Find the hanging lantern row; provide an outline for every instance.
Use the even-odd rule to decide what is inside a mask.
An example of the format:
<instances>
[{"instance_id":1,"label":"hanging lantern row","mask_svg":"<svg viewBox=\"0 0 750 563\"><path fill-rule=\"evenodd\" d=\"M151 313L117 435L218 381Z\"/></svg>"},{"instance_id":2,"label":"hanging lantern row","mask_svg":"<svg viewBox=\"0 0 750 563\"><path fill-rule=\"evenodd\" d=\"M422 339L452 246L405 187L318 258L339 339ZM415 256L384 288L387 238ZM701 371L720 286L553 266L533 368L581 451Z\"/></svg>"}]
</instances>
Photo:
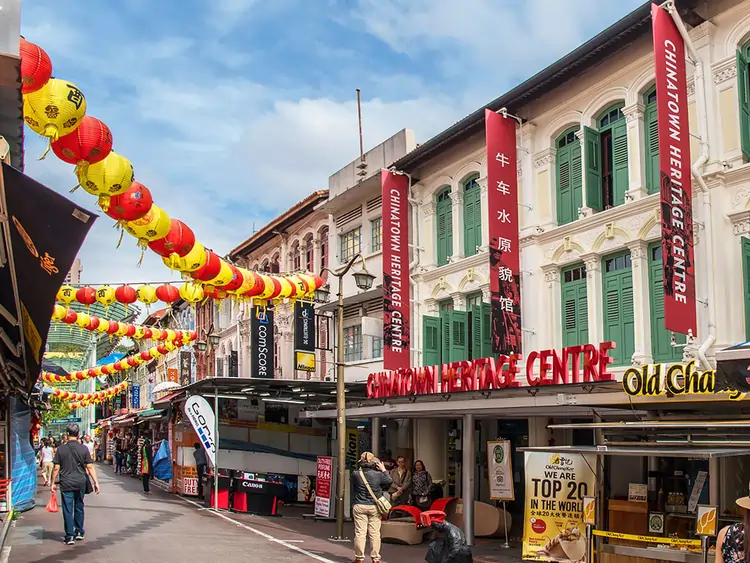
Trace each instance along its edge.
<instances>
[{"instance_id":1,"label":"hanging lantern row","mask_svg":"<svg viewBox=\"0 0 750 563\"><path fill-rule=\"evenodd\" d=\"M56 388L51 389L53 395L62 399L68 399L76 401L89 401L101 398L104 399L113 397L127 389L128 385L128 381L124 381L113 387L101 391L90 393L76 393Z\"/></svg>"},{"instance_id":2,"label":"hanging lantern row","mask_svg":"<svg viewBox=\"0 0 750 563\"><path fill-rule=\"evenodd\" d=\"M108 285L103 285L96 288L91 286L77 287L66 285L61 286L56 297L57 301L67 306L74 302L88 307L96 302L108 307L117 302L123 305L127 308L138 301L148 307L158 301L164 302L170 308L174 302L180 299L192 304L203 301L208 297L204 291L204 287L193 282L184 282L179 288L167 282L156 287L150 284L146 284L135 287L125 284L114 288ZM210 297L217 300L223 298L216 292L211 292Z\"/></svg>"},{"instance_id":3,"label":"hanging lantern row","mask_svg":"<svg viewBox=\"0 0 750 563\"><path fill-rule=\"evenodd\" d=\"M190 227L181 221L170 217L167 212L155 204L148 188L135 180L133 167L129 160L113 151L112 133L104 123L86 114L86 100L80 90L71 83L51 77L52 68L49 57L42 48L21 39L21 67L24 103L24 118L29 127L38 134L49 138L52 151L63 161L74 165L79 187L98 198L97 203L103 211L117 222L116 226L134 237L142 251L148 248L161 257L164 265L203 286L204 296L219 299L228 297L251 301L256 305L313 298L314 291L323 285L323 280L315 274L267 275L238 267L221 258L198 241Z\"/></svg>"},{"instance_id":4,"label":"hanging lantern row","mask_svg":"<svg viewBox=\"0 0 750 563\"><path fill-rule=\"evenodd\" d=\"M70 325L77 325L82 330L95 331L108 334L112 336L127 337L137 340L147 340L173 342L183 345L188 345L197 339L197 331L161 329L103 319L96 316L66 308L56 304L53 310L52 320Z\"/></svg>"},{"instance_id":5,"label":"hanging lantern row","mask_svg":"<svg viewBox=\"0 0 750 563\"><path fill-rule=\"evenodd\" d=\"M177 349L177 345L172 342L168 341L163 344L152 347L148 350L121 359L115 362L91 368L87 370L81 370L73 372L66 376L62 376L47 372L42 372L42 378L45 383L57 383L81 381L87 379L112 375L119 372L128 370L168 354Z\"/></svg>"}]
</instances>

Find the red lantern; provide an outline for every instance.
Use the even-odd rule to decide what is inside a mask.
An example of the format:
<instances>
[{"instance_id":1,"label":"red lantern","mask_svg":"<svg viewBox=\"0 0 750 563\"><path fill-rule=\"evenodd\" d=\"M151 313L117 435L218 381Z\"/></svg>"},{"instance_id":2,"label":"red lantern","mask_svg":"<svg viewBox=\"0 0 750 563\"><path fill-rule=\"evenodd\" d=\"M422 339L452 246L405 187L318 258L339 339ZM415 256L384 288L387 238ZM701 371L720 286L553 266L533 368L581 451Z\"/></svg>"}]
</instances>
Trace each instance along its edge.
<instances>
[{"instance_id":1,"label":"red lantern","mask_svg":"<svg viewBox=\"0 0 750 563\"><path fill-rule=\"evenodd\" d=\"M271 280L273 284L274 288L273 292L269 295L268 299L273 299L277 298L280 294L283 288L279 280L275 277L269 277Z\"/></svg>"},{"instance_id":2,"label":"red lantern","mask_svg":"<svg viewBox=\"0 0 750 563\"><path fill-rule=\"evenodd\" d=\"M113 365L113 369L116 371L122 371L123 367L120 361L116 361Z\"/></svg>"},{"instance_id":3,"label":"red lantern","mask_svg":"<svg viewBox=\"0 0 750 563\"><path fill-rule=\"evenodd\" d=\"M183 339L183 332L179 330L177 331L175 331L175 337L173 341L177 343L181 343Z\"/></svg>"},{"instance_id":4,"label":"red lantern","mask_svg":"<svg viewBox=\"0 0 750 563\"><path fill-rule=\"evenodd\" d=\"M211 251L207 251L207 260L205 265L190 274L195 279L201 281L208 281L216 278L219 274L221 269L222 261L218 255Z\"/></svg>"},{"instance_id":5,"label":"red lantern","mask_svg":"<svg viewBox=\"0 0 750 563\"><path fill-rule=\"evenodd\" d=\"M96 290L92 287L86 287L79 288L76 292L76 300L80 303L86 306L87 310L90 305L96 302Z\"/></svg>"},{"instance_id":6,"label":"red lantern","mask_svg":"<svg viewBox=\"0 0 750 563\"><path fill-rule=\"evenodd\" d=\"M146 328L144 331L143 339L151 339L152 337L152 331L150 328Z\"/></svg>"},{"instance_id":7,"label":"red lantern","mask_svg":"<svg viewBox=\"0 0 750 563\"><path fill-rule=\"evenodd\" d=\"M125 336L130 337L131 337L135 334L136 330L136 328L134 325L130 324L129 323Z\"/></svg>"},{"instance_id":8,"label":"red lantern","mask_svg":"<svg viewBox=\"0 0 750 563\"><path fill-rule=\"evenodd\" d=\"M142 351L144 352L141 352L140 356L143 360L148 361L152 360L151 354L147 351Z\"/></svg>"},{"instance_id":9,"label":"red lantern","mask_svg":"<svg viewBox=\"0 0 750 563\"><path fill-rule=\"evenodd\" d=\"M100 321L99 317L91 316L88 328L91 332L97 329L100 325Z\"/></svg>"},{"instance_id":10,"label":"red lantern","mask_svg":"<svg viewBox=\"0 0 750 563\"><path fill-rule=\"evenodd\" d=\"M68 309L65 316L63 320L66 324L74 324L77 319L77 314L74 310L70 309Z\"/></svg>"},{"instance_id":11,"label":"red lantern","mask_svg":"<svg viewBox=\"0 0 750 563\"><path fill-rule=\"evenodd\" d=\"M191 331L190 334L190 340L193 341L197 340L197 332L195 331Z\"/></svg>"},{"instance_id":12,"label":"red lantern","mask_svg":"<svg viewBox=\"0 0 750 563\"><path fill-rule=\"evenodd\" d=\"M193 248L195 244L195 236L192 230L184 223L178 219L171 219L171 225L170 230L166 237L148 243L149 248L157 254L163 257L168 257L174 253L181 257L187 255Z\"/></svg>"},{"instance_id":13,"label":"red lantern","mask_svg":"<svg viewBox=\"0 0 750 563\"><path fill-rule=\"evenodd\" d=\"M162 330L159 336L158 340L162 341L167 340L168 336L169 336L166 330Z\"/></svg>"},{"instance_id":14,"label":"red lantern","mask_svg":"<svg viewBox=\"0 0 750 563\"><path fill-rule=\"evenodd\" d=\"M107 330L107 333L111 335L115 334L119 329L119 323L115 321L109 321L109 326Z\"/></svg>"},{"instance_id":15,"label":"red lantern","mask_svg":"<svg viewBox=\"0 0 750 563\"><path fill-rule=\"evenodd\" d=\"M129 357L127 360L128 365L131 367L137 367L138 364L134 357Z\"/></svg>"},{"instance_id":16,"label":"red lantern","mask_svg":"<svg viewBox=\"0 0 750 563\"><path fill-rule=\"evenodd\" d=\"M239 288L244 283L244 279L242 274L233 264L228 264L229 267L233 274L233 278L230 282L223 286L216 288L227 292L233 291Z\"/></svg>"},{"instance_id":17,"label":"red lantern","mask_svg":"<svg viewBox=\"0 0 750 563\"><path fill-rule=\"evenodd\" d=\"M127 285L119 286L115 291L115 297L119 303L124 304L126 309L132 304L137 301L137 295L136 290L132 287L126 284Z\"/></svg>"},{"instance_id":18,"label":"red lantern","mask_svg":"<svg viewBox=\"0 0 750 563\"><path fill-rule=\"evenodd\" d=\"M158 352L163 355L167 355L169 352L165 345L162 344L157 347Z\"/></svg>"},{"instance_id":19,"label":"red lantern","mask_svg":"<svg viewBox=\"0 0 750 563\"><path fill-rule=\"evenodd\" d=\"M49 80L52 73L52 64L50 58L46 52L36 44L27 41L21 36L20 44L22 93L27 94L41 89Z\"/></svg>"},{"instance_id":20,"label":"red lantern","mask_svg":"<svg viewBox=\"0 0 750 563\"><path fill-rule=\"evenodd\" d=\"M265 284L263 278L258 274L254 272L250 272L254 279L254 283L252 288L246 292L242 294L245 297L253 297L259 295L264 292L265 288Z\"/></svg>"},{"instance_id":21,"label":"red lantern","mask_svg":"<svg viewBox=\"0 0 750 563\"><path fill-rule=\"evenodd\" d=\"M178 288L175 287L169 284L163 284L156 289L156 295L158 299L170 305L179 299L180 297Z\"/></svg>"},{"instance_id":22,"label":"red lantern","mask_svg":"<svg viewBox=\"0 0 750 563\"><path fill-rule=\"evenodd\" d=\"M321 276L317 274L312 274L313 279L314 277L315 283L315 289L317 289L321 288L324 284L324 282Z\"/></svg>"},{"instance_id":23,"label":"red lantern","mask_svg":"<svg viewBox=\"0 0 750 563\"><path fill-rule=\"evenodd\" d=\"M118 221L133 221L142 218L150 210L153 203L152 196L147 187L137 181L133 181L130 187L123 193L111 196L109 207L105 214Z\"/></svg>"},{"instance_id":24,"label":"red lantern","mask_svg":"<svg viewBox=\"0 0 750 563\"><path fill-rule=\"evenodd\" d=\"M113 141L111 131L104 123L93 117L87 115L82 118L78 127L70 133L59 138L51 143L51 148L58 158L83 170L87 165L102 161L111 153Z\"/></svg>"},{"instance_id":25,"label":"red lantern","mask_svg":"<svg viewBox=\"0 0 750 563\"><path fill-rule=\"evenodd\" d=\"M90 379L91 378L97 377L97 374L95 369L92 368L87 371L87 374Z\"/></svg>"},{"instance_id":26,"label":"red lantern","mask_svg":"<svg viewBox=\"0 0 750 563\"><path fill-rule=\"evenodd\" d=\"M109 366L105 365L101 367L101 371L103 375L110 375L111 373Z\"/></svg>"}]
</instances>

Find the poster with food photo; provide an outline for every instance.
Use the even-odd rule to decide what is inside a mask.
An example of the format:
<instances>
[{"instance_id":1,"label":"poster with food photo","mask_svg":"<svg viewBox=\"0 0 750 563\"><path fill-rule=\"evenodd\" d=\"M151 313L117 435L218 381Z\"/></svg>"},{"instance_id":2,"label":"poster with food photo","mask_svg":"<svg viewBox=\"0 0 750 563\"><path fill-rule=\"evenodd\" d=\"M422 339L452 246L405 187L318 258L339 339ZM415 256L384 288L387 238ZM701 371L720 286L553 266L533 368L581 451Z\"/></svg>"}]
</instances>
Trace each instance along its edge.
<instances>
[{"instance_id":1,"label":"poster with food photo","mask_svg":"<svg viewBox=\"0 0 750 563\"><path fill-rule=\"evenodd\" d=\"M594 496L596 481L596 457L592 455L557 453L525 452L526 499L522 556L524 560L566 563L582 563L586 558L585 526L583 522L583 509L584 497Z\"/></svg>"}]
</instances>

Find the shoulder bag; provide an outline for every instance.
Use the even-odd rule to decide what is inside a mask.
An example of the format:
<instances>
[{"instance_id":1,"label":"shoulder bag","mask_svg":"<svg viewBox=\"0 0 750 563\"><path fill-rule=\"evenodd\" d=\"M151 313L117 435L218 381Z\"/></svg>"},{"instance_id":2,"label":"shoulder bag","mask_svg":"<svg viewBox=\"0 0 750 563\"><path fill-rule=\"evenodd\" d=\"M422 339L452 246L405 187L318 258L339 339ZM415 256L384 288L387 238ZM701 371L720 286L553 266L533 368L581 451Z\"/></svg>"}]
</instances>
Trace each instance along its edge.
<instances>
[{"instance_id":1,"label":"shoulder bag","mask_svg":"<svg viewBox=\"0 0 750 563\"><path fill-rule=\"evenodd\" d=\"M71 453L75 459L75 460L83 470L86 481L84 489L85 496L94 492L94 488L91 481L90 477L85 465L78 454L78 453L72 446L67 446L71 449Z\"/></svg>"},{"instance_id":2,"label":"shoulder bag","mask_svg":"<svg viewBox=\"0 0 750 563\"><path fill-rule=\"evenodd\" d=\"M364 483L370 495L374 501L379 514L384 515L388 514L392 506L390 502L384 496L376 497L371 487L364 474L363 470L360 469L359 472L360 476Z\"/></svg>"}]
</instances>

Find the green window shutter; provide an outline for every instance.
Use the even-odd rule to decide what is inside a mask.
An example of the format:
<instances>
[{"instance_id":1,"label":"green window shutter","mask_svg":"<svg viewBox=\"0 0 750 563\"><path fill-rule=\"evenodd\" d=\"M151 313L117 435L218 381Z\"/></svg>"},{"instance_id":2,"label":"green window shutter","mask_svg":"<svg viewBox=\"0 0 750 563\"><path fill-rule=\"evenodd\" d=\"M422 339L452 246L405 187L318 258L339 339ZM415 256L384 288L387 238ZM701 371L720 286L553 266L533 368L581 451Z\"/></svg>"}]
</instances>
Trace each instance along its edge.
<instances>
[{"instance_id":1,"label":"green window shutter","mask_svg":"<svg viewBox=\"0 0 750 563\"><path fill-rule=\"evenodd\" d=\"M748 78L748 60L739 49L736 54L738 92L740 116L741 140L741 146L743 154L746 160L750 160L750 96Z\"/></svg>"},{"instance_id":2,"label":"green window shutter","mask_svg":"<svg viewBox=\"0 0 750 563\"><path fill-rule=\"evenodd\" d=\"M433 366L441 364L441 323L439 317L423 316L423 366Z\"/></svg>"},{"instance_id":3,"label":"green window shutter","mask_svg":"<svg viewBox=\"0 0 750 563\"><path fill-rule=\"evenodd\" d=\"M614 206L623 205L625 201L625 194L629 188L628 163L628 154L627 125L625 119L620 119L613 128L612 133L613 155L613 176L614 198Z\"/></svg>"},{"instance_id":4,"label":"green window shutter","mask_svg":"<svg viewBox=\"0 0 750 563\"><path fill-rule=\"evenodd\" d=\"M451 357L452 345L452 323L453 311L442 311L440 315L441 345L441 363L447 363L452 361Z\"/></svg>"},{"instance_id":5,"label":"green window shutter","mask_svg":"<svg viewBox=\"0 0 750 563\"><path fill-rule=\"evenodd\" d=\"M437 256L438 266L447 264L447 259L452 253L452 227L451 223L452 219L451 204L450 199L438 202L436 212L436 228Z\"/></svg>"},{"instance_id":6,"label":"green window shutter","mask_svg":"<svg viewBox=\"0 0 750 563\"><path fill-rule=\"evenodd\" d=\"M660 243L649 245L649 272L651 289L650 293L651 325L651 335L652 341L651 345L652 355L654 362L676 362L682 359L682 348L671 346L671 333L665 327L663 268L661 257L661 247ZM681 335L675 335L680 340L685 341L685 337Z\"/></svg>"},{"instance_id":7,"label":"green window shutter","mask_svg":"<svg viewBox=\"0 0 750 563\"><path fill-rule=\"evenodd\" d=\"M578 210L583 204L583 177L581 145L580 141L577 142L571 146L570 160L571 168L571 178L572 192L570 213L571 217L570 221L574 221L578 219Z\"/></svg>"},{"instance_id":8,"label":"green window shutter","mask_svg":"<svg viewBox=\"0 0 750 563\"><path fill-rule=\"evenodd\" d=\"M446 235L445 242L446 246L445 263L447 263L449 257L453 255L453 250L452 213L453 209L452 205L452 201L449 199L445 204L447 209L446 214Z\"/></svg>"},{"instance_id":9,"label":"green window shutter","mask_svg":"<svg viewBox=\"0 0 750 563\"><path fill-rule=\"evenodd\" d=\"M477 247L481 246L481 193L479 187L476 186L464 192L464 254L466 257L475 255L477 252Z\"/></svg>"},{"instance_id":10,"label":"green window shutter","mask_svg":"<svg viewBox=\"0 0 750 563\"><path fill-rule=\"evenodd\" d=\"M482 303L480 307L482 322L482 347L481 358L487 358L493 356L492 345L492 335L491 312L490 304L486 303Z\"/></svg>"},{"instance_id":11,"label":"green window shutter","mask_svg":"<svg viewBox=\"0 0 750 563\"><path fill-rule=\"evenodd\" d=\"M603 273L604 324L604 340L616 342L617 348L611 351L614 366L630 365L635 346L634 341L634 310L632 276L631 267Z\"/></svg>"},{"instance_id":12,"label":"green window shutter","mask_svg":"<svg viewBox=\"0 0 750 563\"><path fill-rule=\"evenodd\" d=\"M451 333L450 338L450 361L453 362L469 359L469 316L467 311L455 311L451 312L450 329Z\"/></svg>"},{"instance_id":13,"label":"green window shutter","mask_svg":"<svg viewBox=\"0 0 750 563\"><path fill-rule=\"evenodd\" d=\"M586 153L586 202L587 206L597 211L601 211L603 207L601 155L601 150L600 137L598 132L588 127L584 127L584 142Z\"/></svg>"},{"instance_id":14,"label":"green window shutter","mask_svg":"<svg viewBox=\"0 0 750 563\"><path fill-rule=\"evenodd\" d=\"M632 357L635 351L635 336L634 305L632 273L629 268L622 273L621 282L622 291L621 296L622 332L623 336L622 345L618 341L618 346L622 346L623 358L623 365L630 365L632 361Z\"/></svg>"},{"instance_id":15,"label":"green window shutter","mask_svg":"<svg viewBox=\"0 0 750 563\"><path fill-rule=\"evenodd\" d=\"M745 328L747 340L750 340L750 239L742 236L742 253L743 275L744 302L745 318Z\"/></svg>"},{"instance_id":16,"label":"green window shutter","mask_svg":"<svg viewBox=\"0 0 750 563\"><path fill-rule=\"evenodd\" d=\"M482 358L482 333L483 323L481 306L472 306L471 311L471 359L477 359Z\"/></svg>"},{"instance_id":17,"label":"green window shutter","mask_svg":"<svg viewBox=\"0 0 750 563\"><path fill-rule=\"evenodd\" d=\"M570 145L558 150L556 157L557 179L557 209L558 225L568 224L574 220L573 207L573 192L571 178Z\"/></svg>"},{"instance_id":18,"label":"green window shutter","mask_svg":"<svg viewBox=\"0 0 750 563\"><path fill-rule=\"evenodd\" d=\"M660 192L659 146L658 139L658 124L656 103L647 105L644 116L646 139L646 185L648 194Z\"/></svg>"},{"instance_id":19,"label":"green window shutter","mask_svg":"<svg viewBox=\"0 0 750 563\"><path fill-rule=\"evenodd\" d=\"M586 279L584 279L563 283L562 290L562 309L563 347L579 345L588 343L588 323L587 292Z\"/></svg>"}]
</instances>

